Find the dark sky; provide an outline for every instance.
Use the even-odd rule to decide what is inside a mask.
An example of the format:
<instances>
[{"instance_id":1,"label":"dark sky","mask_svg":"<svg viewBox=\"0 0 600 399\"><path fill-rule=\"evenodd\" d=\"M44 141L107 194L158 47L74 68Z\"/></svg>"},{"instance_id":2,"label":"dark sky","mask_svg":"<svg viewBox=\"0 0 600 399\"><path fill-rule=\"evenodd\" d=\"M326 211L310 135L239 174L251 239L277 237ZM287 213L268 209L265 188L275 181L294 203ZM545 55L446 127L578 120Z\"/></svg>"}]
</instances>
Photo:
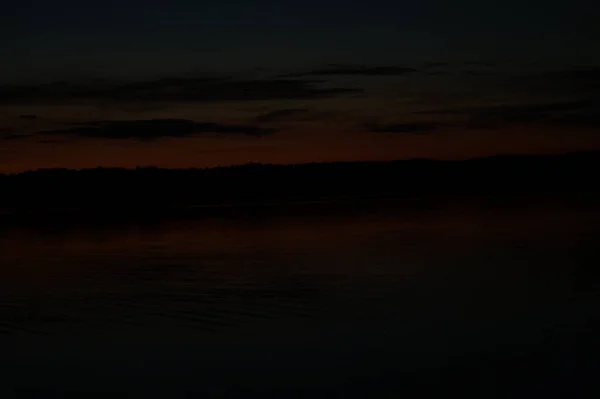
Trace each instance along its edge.
<instances>
[{"instance_id":1,"label":"dark sky","mask_svg":"<svg viewBox=\"0 0 600 399\"><path fill-rule=\"evenodd\" d=\"M168 167L201 166L247 162L298 162L327 160L391 159L413 157L459 158L509 152L553 152L600 147L600 26L597 22L600 6L593 0L552 1L477 1L473 0L369 1L316 1L288 2L264 0L174 1L106 1L100 2L31 0L5 3L0 16L0 47L2 51L0 82L0 172L45 167L66 167L155 165Z\"/></svg>"}]
</instances>

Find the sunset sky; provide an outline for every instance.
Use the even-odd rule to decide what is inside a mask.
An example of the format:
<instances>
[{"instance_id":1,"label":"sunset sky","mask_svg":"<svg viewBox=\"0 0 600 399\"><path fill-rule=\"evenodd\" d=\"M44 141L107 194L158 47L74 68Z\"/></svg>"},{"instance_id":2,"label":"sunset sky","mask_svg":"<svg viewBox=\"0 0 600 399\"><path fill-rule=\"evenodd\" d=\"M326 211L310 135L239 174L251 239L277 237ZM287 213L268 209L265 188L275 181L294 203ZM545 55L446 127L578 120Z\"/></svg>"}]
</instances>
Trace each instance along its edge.
<instances>
[{"instance_id":1,"label":"sunset sky","mask_svg":"<svg viewBox=\"0 0 600 399\"><path fill-rule=\"evenodd\" d=\"M596 0L546 1L478 1L474 0L366 1L310 0L291 2L270 0L142 1L110 0L99 2L30 0L7 2L0 14L0 173L52 167L77 168L107 166L201 167L252 162L288 163L343 160L382 160L420 157L454 159L506 153L532 153L600 149L600 7Z\"/></svg>"}]
</instances>

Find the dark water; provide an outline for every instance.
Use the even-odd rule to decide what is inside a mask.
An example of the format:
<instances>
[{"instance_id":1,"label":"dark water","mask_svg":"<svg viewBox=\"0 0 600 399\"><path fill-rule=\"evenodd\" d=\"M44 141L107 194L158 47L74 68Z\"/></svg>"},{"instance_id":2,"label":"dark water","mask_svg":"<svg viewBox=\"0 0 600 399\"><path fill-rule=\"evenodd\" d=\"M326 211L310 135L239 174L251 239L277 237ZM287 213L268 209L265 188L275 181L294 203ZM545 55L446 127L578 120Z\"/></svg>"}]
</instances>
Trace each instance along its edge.
<instances>
[{"instance_id":1,"label":"dark water","mask_svg":"<svg viewBox=\"0 0 600 399\"><path fill-rule=\"evenodd\" d=\"M442 397L469 394L479 397L596 397L598 365L597 317L600 312L599 268L600 207L572 201L529 200L513 202L469 201L449 204L412 202L330 204L235 212L216 216L124 223L70 223L3 227L0 231L0 397L161 397Z\"/></svg>"}]
</instances>

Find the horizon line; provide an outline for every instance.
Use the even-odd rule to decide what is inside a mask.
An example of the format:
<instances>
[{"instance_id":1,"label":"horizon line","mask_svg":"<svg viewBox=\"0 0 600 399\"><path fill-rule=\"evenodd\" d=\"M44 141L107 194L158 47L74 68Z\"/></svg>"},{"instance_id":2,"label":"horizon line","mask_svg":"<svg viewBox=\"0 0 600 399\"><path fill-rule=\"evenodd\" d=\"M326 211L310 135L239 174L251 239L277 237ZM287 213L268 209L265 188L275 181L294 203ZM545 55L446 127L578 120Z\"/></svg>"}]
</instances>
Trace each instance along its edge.
<instances>
[{"instance_id":1,"label":"horizon line","mask_svg":"<svg viewBox=\"0 0 600 399\"><path fill-rule=\"evenodd\" d=\"M503 153L494 155L470 157L462 159L452 159L426 158L420 157L385 160L358 160L336 161L317 161L294 163L277 163L249 162L237 164L222 165L205 167L181 167L177 168L163 167L152 165L140 165L133 167L105 166L100 165L93 167L77 168L53 167L23 170L19 172L0 172L0 176L16 176L31 173L35 173L53 171L64 171L81 172L101 169L108 170L112 170L135 171L141 169L155 169L169 171L215 170L220 169L238 168L252 166L268 166L279 167L296 166L319 165L342 164L379 164L403 162L425 162L448 163L457 163L490 159L505 158L513 158L517 157L522 158L544 158L561 157L579 155L593 155L600 156L600 149L593 150L581 150L561 152L533 153Z\"/></svg>"}]
</instances>

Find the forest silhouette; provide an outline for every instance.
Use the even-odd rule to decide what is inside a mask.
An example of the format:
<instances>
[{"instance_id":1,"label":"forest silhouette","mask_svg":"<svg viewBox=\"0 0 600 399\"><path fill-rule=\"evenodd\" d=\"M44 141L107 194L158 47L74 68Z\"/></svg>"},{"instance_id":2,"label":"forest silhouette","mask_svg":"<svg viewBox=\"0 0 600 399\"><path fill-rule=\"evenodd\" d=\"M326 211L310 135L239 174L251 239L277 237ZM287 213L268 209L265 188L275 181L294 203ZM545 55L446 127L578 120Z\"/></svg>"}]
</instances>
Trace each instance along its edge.
<instances>
[{"instance_id":1,"label":"forest silhouette","mask_svg":"<svg viewBox=\"0 0 600 399\"><path fill-rule=\"evenodd\" d=\"M576 194L595 197L600 189L593 176L600 167L600 150L556 155L507 155L459 161L448 161L419 159L382 162L338 162L283 165L253 163L244 165L201 169L165 169L153 167L141 167L134 169L100 167L80 170L62 169L44 169L9 175L0 175L0 214L5 217L12 216L59 214L114 215L149 214L194 208L248 205L265 205L317 201L338 201L352 199L411 198L441 198L461 196L494 196Z\"/></svg>"}]
</instances>

